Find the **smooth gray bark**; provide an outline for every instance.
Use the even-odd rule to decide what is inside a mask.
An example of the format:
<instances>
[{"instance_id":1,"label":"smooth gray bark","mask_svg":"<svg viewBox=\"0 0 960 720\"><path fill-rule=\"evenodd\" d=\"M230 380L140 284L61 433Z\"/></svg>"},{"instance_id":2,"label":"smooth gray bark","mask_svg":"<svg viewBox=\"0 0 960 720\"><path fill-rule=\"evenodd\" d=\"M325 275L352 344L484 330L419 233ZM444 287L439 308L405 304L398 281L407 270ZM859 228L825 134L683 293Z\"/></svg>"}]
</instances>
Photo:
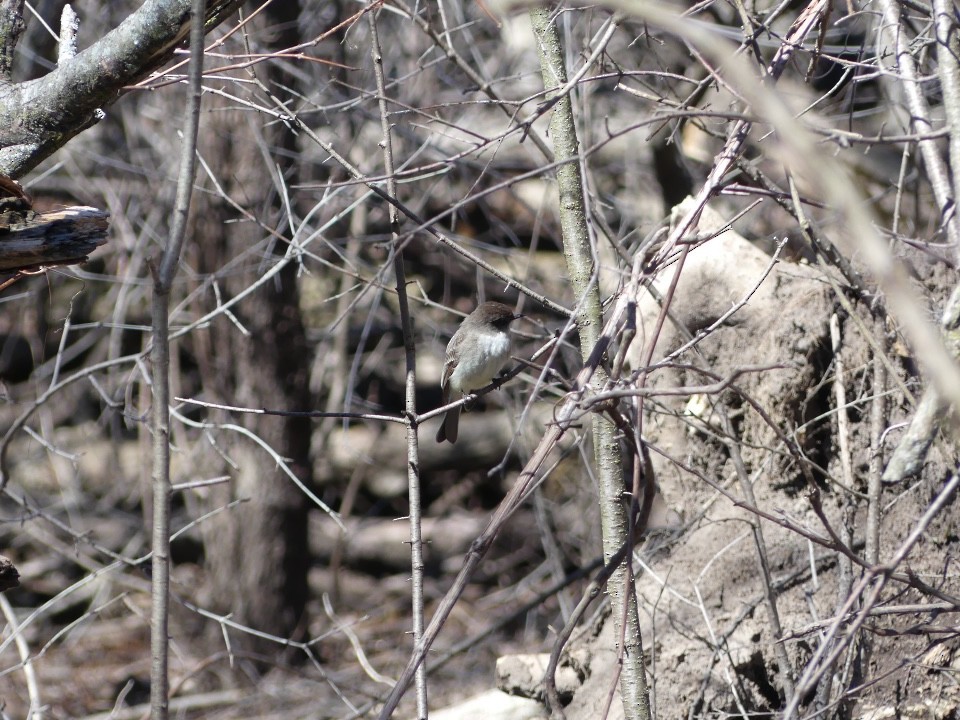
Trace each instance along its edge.
<instances>
[{"instance_id":1,"label":"smooth gray bark","mask_svg":"<svg viewBox=\"0 0 960 720\"><path fill-rule=\"evenodd\" d=\"M567 84L567 75L558 31L548 9L537 8L530 11L547 96L556 102L550 127L555 158L560 163L556 169L564 252L569 276L578 300L577 325L582 356L586 365L599 340L603 324L594 257L587 221L577 133L569 94L554 98L558 90ZM606 588L612 603L615 632L623 648L620 685L625 717L645 720L651 716L644 664L636 595L630 586L631 576L626 563L611 574ZM600 509L604 558L609 561L627 543L629 519L623 502L624 480L621 455L614 424L607 416L598 413L592 416L592 431L600 500ZM607 385L608 375L601 363L596 369L590 382L591 389L596 393Z\"/></svg>"},{"instance_id":2,"label":"smooth gray bark","mask_svg":"<svg viewBox=\"0 0 960 720\"><path fill-rule=\"evenodd\" d=\"M0 0L0 173L16 178L25 174L80 132L94 124L101 117L102 109L130 90L130 86L139 81L171 59L176 48L186 41L189 32L190 0L148 0L110 33L43 77L15 84L3 79L9 79L14 47L22 29L22 2ZM205 31L210 32L240 5L240 0L210 0L206 12Z\"/></svg>"}]
</instances>

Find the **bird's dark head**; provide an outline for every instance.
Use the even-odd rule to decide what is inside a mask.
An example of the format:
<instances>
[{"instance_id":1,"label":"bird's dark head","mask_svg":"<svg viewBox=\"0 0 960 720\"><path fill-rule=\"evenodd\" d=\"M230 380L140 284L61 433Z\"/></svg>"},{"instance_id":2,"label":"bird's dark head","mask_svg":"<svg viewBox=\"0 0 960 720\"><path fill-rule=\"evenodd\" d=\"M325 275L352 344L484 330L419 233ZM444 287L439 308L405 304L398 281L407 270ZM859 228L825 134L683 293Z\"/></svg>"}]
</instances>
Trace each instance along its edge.
<instances>
[{"instance_id":1,"label":"bird's dark head","mask_svg":"<svg viewBox=\"0 0 960 720\"><path fill-rule=\"evenodd\" d=\"M475 319L477 325L491 325L502 330L506 330L509 326L511 322L523 316L514 312L513 308L503 303L492 301L480 304L470 317Z\"/></svg>"}]
</instances>

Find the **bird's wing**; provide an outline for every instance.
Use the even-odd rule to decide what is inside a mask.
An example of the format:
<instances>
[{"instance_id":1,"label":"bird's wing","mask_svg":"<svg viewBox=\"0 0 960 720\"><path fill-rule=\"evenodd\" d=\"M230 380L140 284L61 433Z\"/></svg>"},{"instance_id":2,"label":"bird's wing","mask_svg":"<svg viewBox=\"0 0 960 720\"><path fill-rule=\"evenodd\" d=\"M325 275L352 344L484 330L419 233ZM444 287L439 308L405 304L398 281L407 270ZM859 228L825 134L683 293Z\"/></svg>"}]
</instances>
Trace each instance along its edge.
<instances>
[{"instance_id":1,"label":"bird's wing","mask_svg":"<svg viewBox=\"0 0 960 720\"><path fill-rule=\"evenodd\" d=\"M441 380L441 384L443 403L444 404L450 403L450 385L449 381L451 376L457 367L457 362L453 359L447 359L444 365Z\"/></svg>"}]
</instances>

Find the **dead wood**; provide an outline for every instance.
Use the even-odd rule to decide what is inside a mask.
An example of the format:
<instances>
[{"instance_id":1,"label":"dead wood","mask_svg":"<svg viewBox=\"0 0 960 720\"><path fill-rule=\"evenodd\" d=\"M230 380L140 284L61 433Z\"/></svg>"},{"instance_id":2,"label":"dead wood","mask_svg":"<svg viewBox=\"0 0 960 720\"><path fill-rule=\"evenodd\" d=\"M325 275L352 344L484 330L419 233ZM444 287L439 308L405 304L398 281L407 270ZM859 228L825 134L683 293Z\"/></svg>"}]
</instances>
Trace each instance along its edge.
<instances>
[{"instance_id":1,"label":"dead wood","mask_svg":"<svg viewBox=\"0 0 960 720\"><path fill-rule=\"evenodd\" d=\"M0 593L19 586L19 573L15 565L6 557L0 555Z\"/></svg>"},{"instance_id":2,"label":"dead wood","mask_svg":"<svg viewBox=\"0 0 960 720\"><path fill-rule=\"evenodd\" d=\"M90 253L105 242L109 223L109 213L87 206L70 207L48 212L34 212L23 198L9 198L0 201L0 271L29 273L53 266L74 264L86 261Z\"/></svg>"}]
</instances>

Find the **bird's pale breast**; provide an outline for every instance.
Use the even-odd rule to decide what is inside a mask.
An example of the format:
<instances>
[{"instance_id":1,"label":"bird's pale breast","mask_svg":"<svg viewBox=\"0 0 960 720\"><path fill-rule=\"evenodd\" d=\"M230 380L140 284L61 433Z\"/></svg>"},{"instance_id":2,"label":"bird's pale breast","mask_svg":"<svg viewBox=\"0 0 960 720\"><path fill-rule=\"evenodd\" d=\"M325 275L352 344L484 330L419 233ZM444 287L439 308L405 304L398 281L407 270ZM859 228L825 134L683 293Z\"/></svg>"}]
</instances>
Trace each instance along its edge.
<instances>
[{"instance_id":1,"label":"bird's pale breast","mask_svg":"<svg viewBox=\"0 0 960 720\"><path fill-rule=\"evenodd\" d=\"M476 353L465 353L461 351L460 361L450 378L451 388L462 393L479 389L489 384L498 374L510 357L511 345L509 336L506 332L484 333L476 335ZM469 362L465 361L465 356L472 356Z\"/></svg>"}]
</instances>

